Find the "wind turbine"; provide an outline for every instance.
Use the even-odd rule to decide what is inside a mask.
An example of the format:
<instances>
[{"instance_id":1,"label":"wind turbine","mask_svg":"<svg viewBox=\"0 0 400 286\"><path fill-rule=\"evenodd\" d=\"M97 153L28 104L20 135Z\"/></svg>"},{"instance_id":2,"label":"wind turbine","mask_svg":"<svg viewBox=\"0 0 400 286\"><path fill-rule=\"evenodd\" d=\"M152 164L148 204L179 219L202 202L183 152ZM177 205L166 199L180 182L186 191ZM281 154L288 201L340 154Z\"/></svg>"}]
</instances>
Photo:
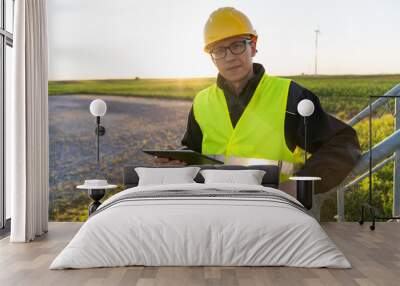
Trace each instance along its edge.
<instances>
[{"instance_id":1,"label":"wind turbine","mask_svg":"<svg viewBox=\"0 0 400 286\"><path fill-rule=\"evenodd\" d=\"M315 67L314 74L317 75L318 73L318 65L317 67L318 63L318 39L320 32L319 28L318 27L315 31L315 65L314 69Z\"/></svg>"}]
</instances>

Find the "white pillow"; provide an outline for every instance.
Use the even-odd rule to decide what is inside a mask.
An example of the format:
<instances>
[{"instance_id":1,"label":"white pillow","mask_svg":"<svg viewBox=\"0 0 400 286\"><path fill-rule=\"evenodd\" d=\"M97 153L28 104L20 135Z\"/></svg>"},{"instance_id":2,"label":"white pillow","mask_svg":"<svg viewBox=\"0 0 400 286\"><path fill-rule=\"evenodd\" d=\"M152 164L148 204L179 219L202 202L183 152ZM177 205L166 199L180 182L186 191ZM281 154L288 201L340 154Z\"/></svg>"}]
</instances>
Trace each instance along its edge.
<instances>
[{"instance_id":1,"label":"white pillow","mask_svg":"<svg viewBox=\"0 0 400 286\"><path fill-rule=\"evenodd\" d=\"M205 179L205 183L229 183L244 184L257 185L261 185L262 179L266 172L262 170L249 170L251 169L243 170L224 170L208 169L199 171Z\"/></svg>"},{"instance_id":2,"label":"white pillow","mask_svg":"<svg viewBox=\"0 0 400 286\"><path fill-rule=\"evenodd\" d=\"M135 170L138 175L139 179L138 186L154 185L173 184L195 183L194 179L200 169L199 167L188 167L166 168L158 168L140 167L136 167Z\"/></svg>"}]
</instances>

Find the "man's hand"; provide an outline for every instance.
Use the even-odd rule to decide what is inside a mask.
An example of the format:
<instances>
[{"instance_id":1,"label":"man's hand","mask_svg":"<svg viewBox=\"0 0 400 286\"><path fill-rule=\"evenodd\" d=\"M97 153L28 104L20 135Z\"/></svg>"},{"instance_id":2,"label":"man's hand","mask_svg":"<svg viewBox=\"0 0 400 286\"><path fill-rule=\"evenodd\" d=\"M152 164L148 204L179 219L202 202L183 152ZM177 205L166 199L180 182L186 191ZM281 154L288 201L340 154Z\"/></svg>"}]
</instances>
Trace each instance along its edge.
<instances>
[{"instance_id":1,"label":"man's hand","mask_svg":"<svg viewBox=\"0 0 400 286\"><path fill-rule=\"evenodd\" d=\"M173 160L165 157L161 157L155 156L155 160L153 161L157 164L162 165L187 165L187 163L183 161L177 160Z\"/></svg>"},{"instance_id":2,"label":"man's hand","mask_svg":"<svg viewBox=\"0 0 400 286\"><path fill-rule=\"evenodd\" d=\"M286 181L279 185L279 189L292 196L295 198L297 198L297 185L295 181Z\"/></svg>"}]
</instances>

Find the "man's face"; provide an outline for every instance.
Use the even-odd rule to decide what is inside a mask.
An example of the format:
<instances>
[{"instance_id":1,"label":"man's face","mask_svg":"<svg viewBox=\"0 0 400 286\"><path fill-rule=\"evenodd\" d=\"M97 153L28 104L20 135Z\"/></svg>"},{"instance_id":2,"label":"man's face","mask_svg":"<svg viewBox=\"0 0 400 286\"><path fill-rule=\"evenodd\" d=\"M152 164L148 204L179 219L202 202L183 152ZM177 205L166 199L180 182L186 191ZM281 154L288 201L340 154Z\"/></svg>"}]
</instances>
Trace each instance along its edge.
<instances>
[{"instance_id":1,"label":"man's face","mask_svg":"<svg viewBox=\"0 0 400 286\"><path fill-rule=\"evenodd\" d=\"M249 42L245 44L245 50L240 54L232 53L230 49L225 49L226 54L225 57L216 59L212 58L213 61L219 72L226 80L233 82L243 80L251 72L252 68L252 59L256 53L256 42ZM224 51L220 48L224 48L231 47L231 49L235 51L240 43L237 43L249 39L243 36L238 36L219 41L214 44L210 47L210 51L218 51L217 49Z\"/></svg>"}]
</instances>

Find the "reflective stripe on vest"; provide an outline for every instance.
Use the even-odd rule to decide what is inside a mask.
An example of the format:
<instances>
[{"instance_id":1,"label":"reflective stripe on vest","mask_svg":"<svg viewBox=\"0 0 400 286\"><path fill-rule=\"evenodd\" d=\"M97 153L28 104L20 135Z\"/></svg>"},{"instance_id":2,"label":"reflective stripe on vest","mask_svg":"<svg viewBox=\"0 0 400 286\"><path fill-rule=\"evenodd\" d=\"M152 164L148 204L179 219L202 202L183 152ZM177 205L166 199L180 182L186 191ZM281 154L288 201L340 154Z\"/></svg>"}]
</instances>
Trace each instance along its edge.
<instances>
[{"instance_id":1,"label":"reflective stripe on vest","mask_svg":"<svg viewBox=\"0 0 400 286\"><path fill-rule=\"evenodd\" d=\"M269 76L264 74L257 87L251 99L234 128L231 122L229 112L223 91L215 84L199 92L194 99L193 109L195 118L201 128L203 136L202 147L202 153L209 155L225 155L225 162L229 162L229 158L234 157L239 157L291 162L295 162L293 154L286 145L284 127L286 111L286 106L290 80L286 79Z\"/></svg>"}]
</instances>

